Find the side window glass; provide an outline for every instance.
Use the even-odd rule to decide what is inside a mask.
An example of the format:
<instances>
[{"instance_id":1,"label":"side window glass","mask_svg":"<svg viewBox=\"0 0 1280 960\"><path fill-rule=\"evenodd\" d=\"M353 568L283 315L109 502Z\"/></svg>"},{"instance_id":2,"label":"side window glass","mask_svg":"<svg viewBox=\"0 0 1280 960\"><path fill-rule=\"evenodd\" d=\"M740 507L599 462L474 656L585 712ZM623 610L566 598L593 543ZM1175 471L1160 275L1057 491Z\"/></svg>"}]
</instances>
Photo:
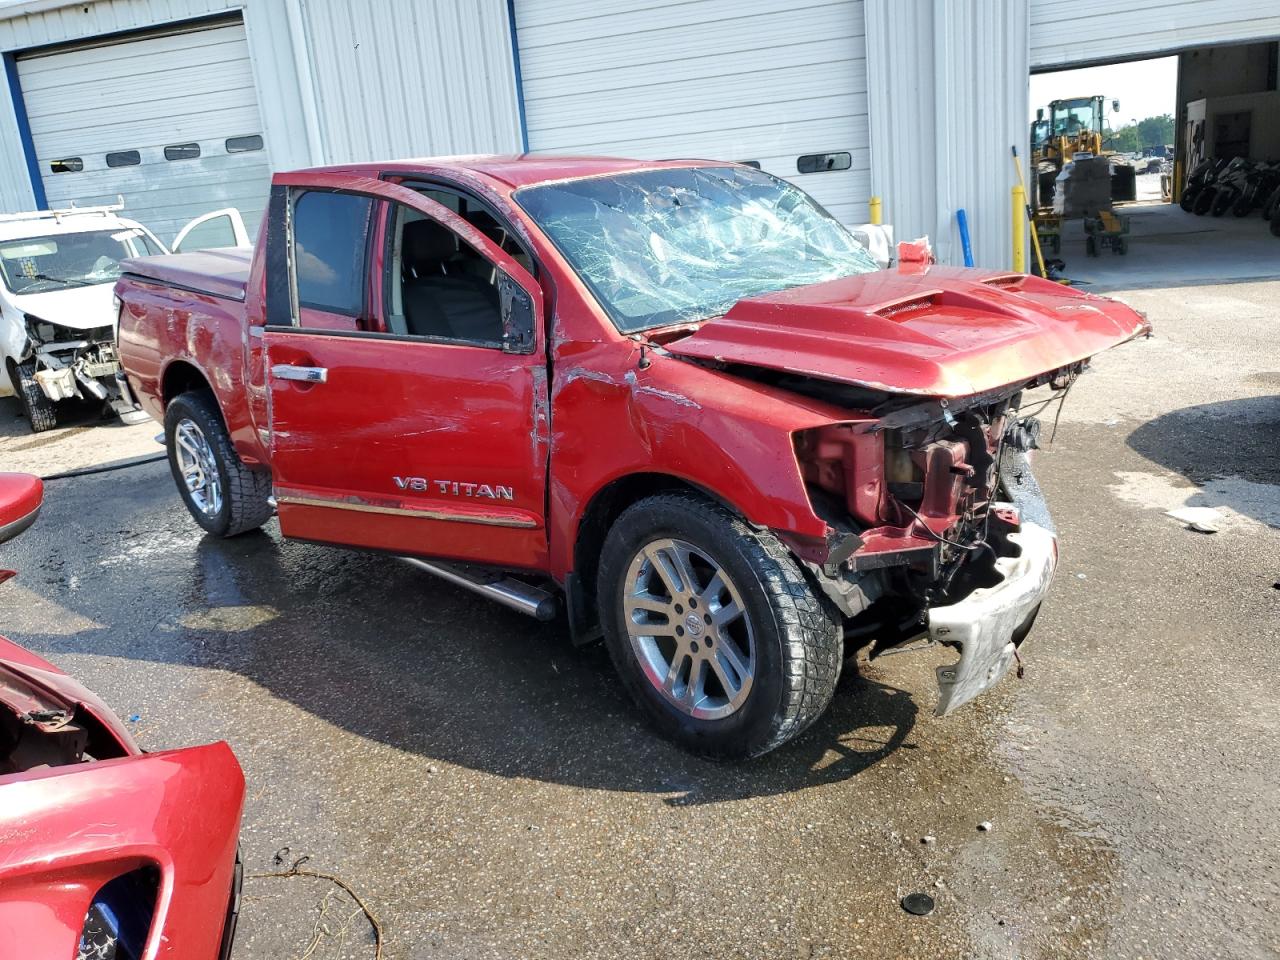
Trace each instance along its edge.
<instances>
[{"instance_id":1,"label":"side window glass","mask_svg":"<svg viewBox=\"0 0 1280 960\"><path fill-rule=\"evenodd\" d=\"M310 191L295 195L292 215L293 254L297 301L299 309L309 309L358 318L364 311L366 241L372 205L372 198L350 194Z\"/></svg>"},{"instance_id":2,"label":"side window glass","mask_svg":"<svg viewBox=\"0 0 1280 960\"><path fill-rule=\"evenodd\" d=\"M424 196L444 206L464 219L482 233L503 251L511 256L532 275L536 276L536 267L528 251L484 205L475 199L449 190L421 186L414 188Z\"/></svg>"},{"instance_id":3,"label":"side window glass","mask_svg":"<svg viewBox=\"0 0 1280 960\"><path fill-rule=\"evenodd\" d=\"M388 332L501 348L503 329L498 283L499 272L493 263L443 225L412 209L396 204L391 222L391 249L387 261L386 301L389 314L385 319Z\"/></svg>"}]
</instances>

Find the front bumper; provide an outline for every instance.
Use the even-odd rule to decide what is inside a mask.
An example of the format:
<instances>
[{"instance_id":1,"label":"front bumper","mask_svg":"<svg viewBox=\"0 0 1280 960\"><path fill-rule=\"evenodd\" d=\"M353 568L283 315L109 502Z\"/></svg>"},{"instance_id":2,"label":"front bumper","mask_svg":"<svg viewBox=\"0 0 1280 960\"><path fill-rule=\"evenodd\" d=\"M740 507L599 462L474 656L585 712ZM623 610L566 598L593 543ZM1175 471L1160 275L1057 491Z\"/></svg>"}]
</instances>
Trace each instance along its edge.
<instances>
[{"instance_id":1,"label":"front bumper","mask_svg":"<svg viewBox=\"0 0 1280 960\"><path fill-rule=\"evenodd\" d=\"M929 634L932 641L959 649L961 657L954 664L936 668L940 696L935 714L942 717L979 695L1003 678L1013 664L1018 646L1027 634L1050 585L1057 561L1056 538L1051 531L1036 523L1026 522L1006 539L1020 550L1019 554L999 557L994 568L1000 579L995 585L979 588L954 604L928 610Z\"/></svg>"}]
</instances>

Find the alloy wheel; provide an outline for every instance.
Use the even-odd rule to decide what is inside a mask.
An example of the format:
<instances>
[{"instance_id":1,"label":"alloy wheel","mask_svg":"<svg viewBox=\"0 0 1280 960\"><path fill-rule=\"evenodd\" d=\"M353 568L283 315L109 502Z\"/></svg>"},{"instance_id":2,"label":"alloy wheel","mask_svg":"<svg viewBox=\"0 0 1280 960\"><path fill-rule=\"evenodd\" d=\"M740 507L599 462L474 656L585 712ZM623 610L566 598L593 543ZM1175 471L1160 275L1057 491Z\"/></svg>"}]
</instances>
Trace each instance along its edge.
<instances>
[{"instance_id":1,"label":"alloy wheel","mask_svg":"<svg viewBox=\"0 0 1280 960\"><path fill-rule=\"evenodd\" d=\"M633 652L650 683L678 711L699 720L721 719L735 713L749 697L757 663L754 632L741 595L725 569L706 552L683 540L662 539L650 542L637 553L629 567L622 600L624 619Z\"/></svg>"},{"instance_id":2,"label":"alloy wheel","mask_svg":"<svg viewBox=\"0 0 1280 960\"><path fill-rule=\"evenodd\" d=\"M189 496L199 511L210 517L216 517L222 509L223 495L217 464L212 449L200 427L193 420L183 419L178 423L174 433L176 461Z\"/></svg>"}]
</instances>

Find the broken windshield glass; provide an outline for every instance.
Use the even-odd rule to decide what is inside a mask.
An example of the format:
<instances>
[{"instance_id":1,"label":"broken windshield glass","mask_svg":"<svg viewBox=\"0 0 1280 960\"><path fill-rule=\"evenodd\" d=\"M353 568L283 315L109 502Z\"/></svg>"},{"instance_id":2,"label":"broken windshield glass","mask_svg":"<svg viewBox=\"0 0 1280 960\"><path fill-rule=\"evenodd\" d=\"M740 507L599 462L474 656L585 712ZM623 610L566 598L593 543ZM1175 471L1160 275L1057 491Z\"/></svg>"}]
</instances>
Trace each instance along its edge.
<instances>
[{"instance_id":1,"label":"broken windshield glass","mask_svg":"<svg viewBox=\"0 0 1280 960\"><path fill-rule=\"evenodd\" d=\"M761 171L742 167L666 168L606 177L588 178L521 189L515 196L591 290L619 329L625 333L723 315L739 299L876 270L877 264L847 230L801 190Z\"/></svg>"}]
</instances>

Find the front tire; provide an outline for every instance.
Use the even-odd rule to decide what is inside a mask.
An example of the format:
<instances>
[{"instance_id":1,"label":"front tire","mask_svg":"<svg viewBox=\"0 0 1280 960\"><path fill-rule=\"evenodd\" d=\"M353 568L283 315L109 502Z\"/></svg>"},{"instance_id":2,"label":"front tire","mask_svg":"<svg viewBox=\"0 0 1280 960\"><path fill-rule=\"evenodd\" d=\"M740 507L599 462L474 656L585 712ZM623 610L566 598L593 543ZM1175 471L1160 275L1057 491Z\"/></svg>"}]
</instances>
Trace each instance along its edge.
<instances>
[{"instance_id":1,"label":"front tire","mask_svg":"<svg viewBox=\"0 0 1280 960\"><path fill-rule=\"evenodd\" d=\"M194 391L182 394L170 403L165 414L165 437L171 471L182 498L196 522L208 532L220 537L231 537L258 528L269 519L273 511L270 504L271 478L269 472L251 469L243 463L235 452L215 401L207 391Z\"/></svg>"},{"instance_id":2,"label":"front tire","mask_svg":"<svg viewBox=\"0 0 1280 960\"><path fill-rule=\"evenodd\" d=\"M611 528L601 555L597 593L609 653L627 690L656 728L686 748L705 755L734 760L764 754L798 735L827 710L843 664L843 638L838 615L827 600L815 591L790 553L773 534L752 528L724 507L691 493L669 493L646 498L626 509Z\"/></svg>"},{"instance_id":3,"label":"front tire","mask_svg":"<svg viewBox=\"0 0 1280 960\"><path fill-rule=\"evenodd\" d=\"M54 402L47 397L35 377L36 366L35 361L19 365L10 365L9 371L11 381L33 433L45 432L56 427L56 412Z\"/></svg>"}]
</instances>

